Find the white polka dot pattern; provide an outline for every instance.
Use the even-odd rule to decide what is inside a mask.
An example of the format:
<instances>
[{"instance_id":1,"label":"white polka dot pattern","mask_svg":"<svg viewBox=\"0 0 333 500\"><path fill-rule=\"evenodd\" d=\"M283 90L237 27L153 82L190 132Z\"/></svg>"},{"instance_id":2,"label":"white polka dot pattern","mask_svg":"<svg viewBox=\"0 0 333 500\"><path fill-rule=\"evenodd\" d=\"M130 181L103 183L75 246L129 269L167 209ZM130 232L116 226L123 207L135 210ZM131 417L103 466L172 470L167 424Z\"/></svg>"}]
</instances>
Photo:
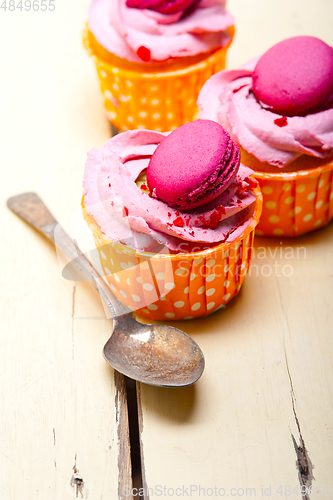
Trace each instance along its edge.
<instances>
[{"instance_id":1,"label":"white polka dot pattern","mask_svg":"<svg viewBox=\"0 0 333 500\"><path fill-rule=\"evenodd\" d=\"M128 69L100 59L95 49L90 33L87 29L84 34L84 43L90 54L94 54L95 63L100 81L101 89L105 97L105 106L108 113L107 115L117 129L124 131L130 129L136 129L139 125L143 128L162 131L176 128L185 123L193 120L196 110L196 102L200 90L207 79L225 67L225 58L228 46L220 49L200 63L189 65L185 65L177 70L167 70L154 73L150 70L144 73L140 71L134 66ZM231 28L230 34L234 36Z\"/></svg>"},{"instance_id":2,"label":"white polka dot pattern","mask_svg":"<svg viewBox=\"0 0 333 500\"><path fill-rule=\"evenodd\" d=\"M327 224L333 217L333 162L323 166L310 170L284 174L271 174L257 171L255 175L259 182L263 195L264 202L262 215L256 231L257 235L278 236L297 236L314 230Z\"/></svg>"}]
</instances>

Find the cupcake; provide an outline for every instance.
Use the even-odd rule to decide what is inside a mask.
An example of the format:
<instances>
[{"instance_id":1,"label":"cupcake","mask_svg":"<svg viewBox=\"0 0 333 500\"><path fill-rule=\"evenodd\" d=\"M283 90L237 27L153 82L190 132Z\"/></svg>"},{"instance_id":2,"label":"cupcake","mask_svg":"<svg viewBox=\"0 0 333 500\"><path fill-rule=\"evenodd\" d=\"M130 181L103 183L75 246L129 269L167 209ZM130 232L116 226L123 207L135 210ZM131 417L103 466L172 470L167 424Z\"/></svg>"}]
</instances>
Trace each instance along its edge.
<instances>
[{"instance_id":1,"label":"cupcake","mask_svg":"<svg viewBox=\"0 0 333 500\"><path fill-rule=\"evenodd\" d=\"M207 315L225 304L237 294L249 269L254 230L261 212L261 194L251 170L241 164L239 147L219 124L206 120L199 120L184 125L170 133L143 130L129 131L111 138L104 146L89 153L85 169L83 210L85 219L93 233L102 266L108 283L115 294L127 307L151 319L188 319Z\"/></svg>"},{"instance_id":2,"label":"cupcake","mask_svg":"<svg viewBox=\"0 0 333 500\"><path fill-rule=\"evenodd\" d=\"M94 57L109 120L120 131L131 129L148 129L160 131L171 130L193 119L198 93L203 84L211 75L224 68L227 49L231 42L234 34L234 18L225 10L225 0L93 0L88 13L88 26L84 33L84 43L88 50Z\"/></svg>"},{"instance_id":3,"label":"cupcake","mask_svg":"<svg viewBox=\"0 0 333 500\"><path fill-rule=\"evenodd\" d=\"M215 120L226 128L241 148L241 161L254 170L263 194L263 213L257 228L257 234L273 236L297 236L314 230L327 224L333 218L333 49L317 38L306 36L288 38L274 46L261 57L248 63L238 70L220 72L207 81L198 97L199 117Z\"/></svg>"}]
</instances>

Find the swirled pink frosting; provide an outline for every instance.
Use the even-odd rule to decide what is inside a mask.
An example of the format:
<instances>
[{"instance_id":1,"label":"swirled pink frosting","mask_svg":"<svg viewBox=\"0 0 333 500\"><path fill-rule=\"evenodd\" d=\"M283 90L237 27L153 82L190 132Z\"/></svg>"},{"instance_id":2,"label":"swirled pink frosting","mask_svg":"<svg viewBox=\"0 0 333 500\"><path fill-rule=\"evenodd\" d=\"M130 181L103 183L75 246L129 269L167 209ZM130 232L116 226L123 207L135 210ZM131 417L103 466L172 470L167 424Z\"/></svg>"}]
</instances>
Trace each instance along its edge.
<instances>
[{"instance_id":1,"label":"swirled pink frosting","mask_svg":"<svg viewBox=\"0 0 333 500\"><path fill-rule=\"evenodd\" d=\"M107 141L100 149L94 149L89 152L84 175L84 201L87 212L92 215L102 231L108 239L122 242L141 250L148 250L159 244L165 245L173 251L188 251L199 250L217 243L236 239L252 221L253 207L255 197L251 190L256 182L250 177L253 171L241 165L233 182L226 191L209 203L199 208L184 212L173 208L161 201L151 197L136 184L136 179L147 167L151 156L159 144L169 134L142 130L135 130L120 134Z\"/></svg>"},{"instance_id":2,"label":"swirled pink frosting","mask_svg":"<svg viewBox=\"0 0 333 500\"><path fill-rule=\"evenodd\" d=\"M285 167L302 155L307 155L323 159L328 158L333 154L333 108L304 116L283 117L264 108L258 103L251 91L252 87L252 74L258 59L251 61L238 70L222 71L211 77L202 88L198 98L199 118L214 120L221 124L230 134L236 142L260 161L269 163L280 168Z\"/></svg>"},{"instance_id":3,"label":"swirled pink frosting","mask_svg":"<svg viewBox=\"0 0 333 500\"><path fill-rule=\"evenodd\" d=\"M99 43L106 49L113 54L128 61L140 63L151 61L165 61L169 59L196 55L208 52L228 44L230 37L225 30L234 24L234 18L225 10L225 0L198 0L194 7L185 12L181 11L173 14L162 14L149 9L130 8L126 6L126 0L93 0L89 9L88 18L89 28ZM143 59L137 56L143 46L145 55L150 53L150 58L144 57Z\"/></svg>"}]
</instances>

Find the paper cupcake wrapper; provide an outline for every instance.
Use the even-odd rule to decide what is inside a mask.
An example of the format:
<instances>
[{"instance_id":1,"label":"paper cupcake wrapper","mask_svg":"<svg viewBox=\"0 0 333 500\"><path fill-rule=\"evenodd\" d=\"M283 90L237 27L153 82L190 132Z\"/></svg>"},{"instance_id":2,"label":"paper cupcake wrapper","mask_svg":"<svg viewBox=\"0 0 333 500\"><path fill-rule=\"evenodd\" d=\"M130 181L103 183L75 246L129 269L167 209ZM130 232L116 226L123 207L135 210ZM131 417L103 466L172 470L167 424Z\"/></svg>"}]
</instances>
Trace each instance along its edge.
<instances>
[{"instance_id":1,"label":"paper cupcake wrapper","mask_svg":"<svg viewBox=\"0 0 333 500\"><path fill-rule=\"evenodd\" d=\"M256 230L256 235L293 237L310 232L328 224L333 219L333 162L314 169L288 173L274 173L255 172L255 176L258 181L263 194L263 208L261 217Z\"/></svg>"},{"instance_id":2,"label":"paper cupcake wrapper","mask_svg":"<svg viewBox=\"0 0 333 500\"><path fill-rule=\"evenodd\" d=\"M103 235L93 217L83 208L84 217L93 233L100 260L107 282L118 299L130 309L152 320L175 320L190 319L208 315L228 303L238 292L249 270L253 245L254 230L260 217L262 206L262 197L260 191L258 187L254 191L257 200L256 205L251 223L235 241L218 245L210 249L198 252L177 254L155 255L148 252L138 252L120 243L110 241Z\"/></svg>"},{"instance_id":3,"label":"paper cupcake wrapper","mask_svg":"<svg viewBox=\"0 0 333 500\"><path fill-rule=\"evenodd\" d=\"M131 129L146 129L160 131L167 131L172 130L187 122L192 121L197 108L196 103L200 89L203 85L212 75L225 68L225 58L229 45L218 50L199 63L172 71L164 71L144 73L112 64L101 59L95 52L88 29L86 29L83 38L85 47L94 58L102 92L105 98L104 102L108 118L113 125L120 131L125 131ZM231 27L228 32L233 36L235 28Z\"/></svg>"}]
</instances>

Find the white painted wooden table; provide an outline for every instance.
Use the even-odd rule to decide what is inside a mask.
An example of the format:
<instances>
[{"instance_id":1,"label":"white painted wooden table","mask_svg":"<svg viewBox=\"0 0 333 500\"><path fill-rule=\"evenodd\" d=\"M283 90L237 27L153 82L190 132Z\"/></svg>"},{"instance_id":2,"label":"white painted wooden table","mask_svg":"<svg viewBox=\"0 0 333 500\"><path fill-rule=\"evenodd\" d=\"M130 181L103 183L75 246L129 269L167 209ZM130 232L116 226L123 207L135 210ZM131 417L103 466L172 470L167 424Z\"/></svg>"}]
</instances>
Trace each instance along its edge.
<instances>
[{"instance_id":1,"label":"white painted wooden table","mask_svg":"<svg viewBox=\"0 0 333 500\"><path fill-rule=\"evenodd\" d=\"M126 399L123 377L117 377L101 356L102 347L110 335L110 324L105 315L99 298L90 285L62 279L54 250L50 244L8 210L4 203L9 196L30 190L38 192L59 220L78 210L82 191L82 176L87 151L104 143L111 136L93 66L81 45L81 30L86 18L88 0L55 0L55 12L0 11L1 111L1 237L0 432L0 500L65 500L73 498L108 499L125 498L131 484ZM300 499L301 484L313 488L312 498L333 498L332 336L333 330L333 224L320 231L293 241L257 238L252 270L238 298L227 307L208 318L175 324L193 336L206 354L206 370L198 383L186 389L158 389L139 384L138 395L143 482L150 499L180 497L283 498ZM252 0L229 0L229 9L237 19L237 33L229 54L228 67L237 67L285 37L301 34L317 35L333 46L333 0Z\"/></svg>"}]
</instances>

